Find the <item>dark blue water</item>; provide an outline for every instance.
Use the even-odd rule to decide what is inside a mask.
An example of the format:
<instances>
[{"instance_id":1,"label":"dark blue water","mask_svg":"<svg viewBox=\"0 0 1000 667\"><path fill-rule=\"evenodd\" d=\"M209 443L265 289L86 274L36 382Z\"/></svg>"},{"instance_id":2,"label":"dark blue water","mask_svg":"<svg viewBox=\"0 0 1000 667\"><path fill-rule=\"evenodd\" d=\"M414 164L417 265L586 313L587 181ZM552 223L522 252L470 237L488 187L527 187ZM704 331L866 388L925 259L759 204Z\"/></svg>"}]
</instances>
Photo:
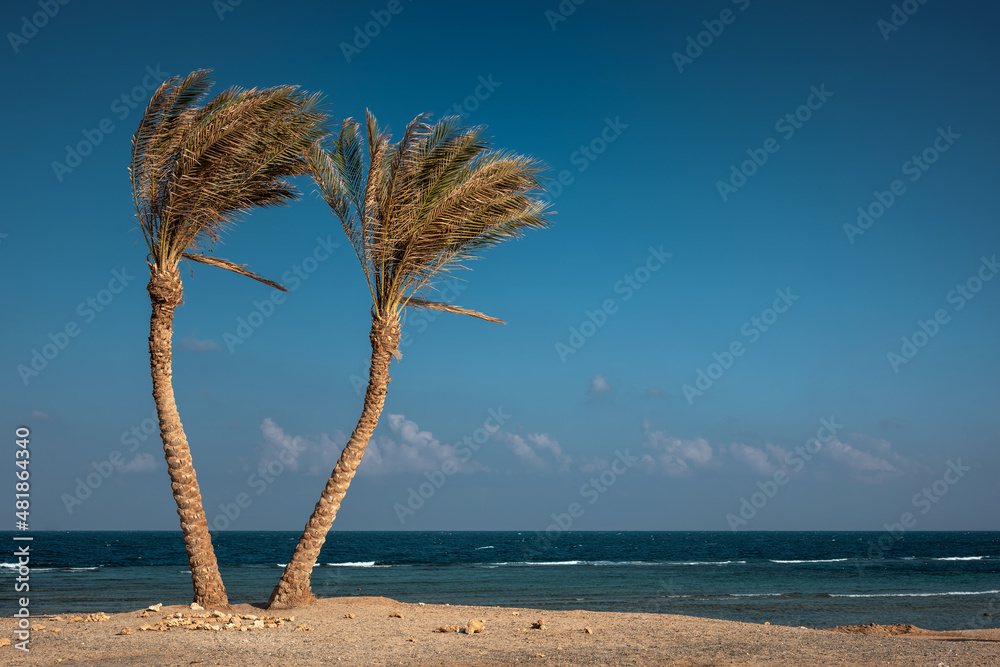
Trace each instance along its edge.
<instances>
[{"instance_id":1,"label":"dark blue water","mask_svg":"<svg viewBox=\"0 0 1000 667\"><path fill-rule=\"evenodd\" d=\"M671 613L733 620L813 627L866 623L909 623L935 630L1000 627L1000 532L907 532L896 536L871 532L561 532L550 537L528 532L333 532L325 545L311 581L318 596L379 595L410 602L520 606L540 608ZM180 532L35 532L31 549L31 606L33 613L124 611L155 603L186 604L193 596ZM295 547L297 532L223 532L212 536L231 602L265 602ZM14 557L1 557L5 591L14 591ZM15 543L8 532L3 536L12 555Z\"/></svg>"}]
</instances>

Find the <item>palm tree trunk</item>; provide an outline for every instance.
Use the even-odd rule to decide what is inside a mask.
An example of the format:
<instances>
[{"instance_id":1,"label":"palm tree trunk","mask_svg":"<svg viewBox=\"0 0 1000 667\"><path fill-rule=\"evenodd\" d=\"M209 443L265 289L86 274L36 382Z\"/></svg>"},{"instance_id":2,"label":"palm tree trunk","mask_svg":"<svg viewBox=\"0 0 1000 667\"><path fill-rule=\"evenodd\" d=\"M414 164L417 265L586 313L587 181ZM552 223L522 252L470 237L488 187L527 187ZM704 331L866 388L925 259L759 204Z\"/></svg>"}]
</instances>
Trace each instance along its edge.
<instances>
[{"instance_id":1,"label":"palm tree trunk","mask_svg":"<svg viewBox=\"0 0 1000 667\"><path fill-rule=\"evenodd\" d=\"M397 313L391 313L383 319L373 319L370 337L372 349L369 381L365 396L362 414L343 451L302 534L293 554L269 600L269 609L287 608L315 602L310 585L311 573L343 499L354 476L383 409L388 385L390 360L398 348L400 337L400 325Z\"/></svg>"},{"instance_id":2,"label":"palm tree trunk","mask_svg":"<svg viewBox=\"0 0 1000 667\"><path fill-rule=\"evenodd\" d=\"M147 289L152 303L149 343L153 396L155 401L173 495L176 501L194 588L194 601L204 607L228 607L228 598L218 569L190 451L177 410L172 385L172 323L174 310L182 301L182 285L177 267L161 271L151 266L150 279Z\"/></svg>"}]
</instances>

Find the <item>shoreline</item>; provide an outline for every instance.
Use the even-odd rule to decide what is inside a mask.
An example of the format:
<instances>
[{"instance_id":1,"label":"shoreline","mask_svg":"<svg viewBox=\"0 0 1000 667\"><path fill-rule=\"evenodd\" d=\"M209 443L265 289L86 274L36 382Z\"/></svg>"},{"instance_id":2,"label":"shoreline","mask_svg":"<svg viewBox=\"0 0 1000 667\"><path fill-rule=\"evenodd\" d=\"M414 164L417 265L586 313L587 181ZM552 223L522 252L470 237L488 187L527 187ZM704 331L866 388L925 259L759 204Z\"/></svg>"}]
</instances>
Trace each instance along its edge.
<instances>
[{"instance_id":1,"label":"shoreline","mask_svg":"<svg viewBox=\"0 0 1000 667\"><path fill-rule=\"evenodd\" d=\"M997 664L1000 654L1000 629L932 631L906 626L855 626L851 632L757 624L663 614L404 603L382 597L324 598L315 604L271 613L261 604L237 604L217 614L180 605L164 606L140 618L141 610L103 615L98 608L87 614L33 616L28 654L15 648L14 618L3 617L0 635L12 641L0 649L5 664L60 665L232 665L241 663L303 665L480 665L537 664L560 665L696 665L719 664L752 665L935 665L939 663L987 666ZM483 623L482 632L464 632L472 619ZM434 632L447 625L460 631ZM166 629L140 630L143 625ZM531 628L540 619L545 628Z\"/></svg>"},{"instance_id":2,"label":"shoreline","mask_svg":"<svg viewBox=\"0 0 1000 667\"><path fill-rule=\"evenodd\" d=\"M866 561L865 546L876 536L861 532L617 532L565 531L559 543L541 557L524 557L534 537L509 531L443 532L342 531L328 538L312 576L313 591L322 598L347 595L386 596L408 602L672 614L734 621L820 628L857 623L908 623L934 630L1000 627L1000 532L951 534L937 533L908 534L888 558ZM49 534L33 543L31 613L123 612L157 602L181 604L192 600L192 584L180 533L114 532ZM257 601L273 588L299 535L286 531L228 532L212 539L230 600ZM16 568L16 559L7 558L2 565Z\"/></svg>"}]
</instances>

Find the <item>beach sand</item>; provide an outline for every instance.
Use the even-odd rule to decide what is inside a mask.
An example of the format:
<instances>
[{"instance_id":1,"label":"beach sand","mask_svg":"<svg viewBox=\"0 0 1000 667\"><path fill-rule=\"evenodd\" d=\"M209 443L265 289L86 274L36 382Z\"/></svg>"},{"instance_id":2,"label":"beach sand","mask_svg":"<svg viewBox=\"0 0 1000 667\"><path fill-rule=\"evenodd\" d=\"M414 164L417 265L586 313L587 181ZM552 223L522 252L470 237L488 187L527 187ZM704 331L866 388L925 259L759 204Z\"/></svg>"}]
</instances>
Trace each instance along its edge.
<instances>
[{"instance_id":1,"label":"beach sand","mask_svg":"<svg viewBox=\"0 0 1000 667\"><path fill-rule=\"evenodd\" d=\"M228 666L273 665L476 665L909 665L963 667L1000 665L1000 630L924 631L907 626L857 626L846 632L743 623L661 614L561 611L401 603L385 598L351 597L324 599L316 604L273 613L252 605L234 605L228 613L289 619L279 625L240 631L233 629L184 629L139 631L141 625L157 626L178 612L199 615L209 614L182 606L165 606L141 619L138 611L108 615L108 620L86 620L87 614L33 617L29 654L15 648L15 618L2 618L0 636L11 639L11 644L0 647L0 664L60 665ZM463 630L472 618L483 622L483 631L469 634ZM193 622L225 626L227 618L194 618ZM461 625L463 631L440 633L435 628ZM240 618L240 626L253 625L254 619ZM544 619L544 630L530 627ZM182 618L171 623L192 623Z\"/></svg>"}]
</instances>

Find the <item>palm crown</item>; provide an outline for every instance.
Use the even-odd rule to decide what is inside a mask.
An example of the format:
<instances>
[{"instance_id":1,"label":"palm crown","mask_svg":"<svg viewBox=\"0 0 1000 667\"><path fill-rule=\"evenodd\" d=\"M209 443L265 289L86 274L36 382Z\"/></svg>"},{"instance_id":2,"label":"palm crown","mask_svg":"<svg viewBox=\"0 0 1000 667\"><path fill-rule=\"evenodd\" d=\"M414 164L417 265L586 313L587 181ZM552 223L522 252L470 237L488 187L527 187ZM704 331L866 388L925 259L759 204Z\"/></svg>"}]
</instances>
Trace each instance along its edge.
<instances>
[{"instance_id":1,"label":"palm crown","mask_svg":"<svg viewBox=\"0 0 1000 667\"><path fill-rule=\"evenodd\" d=\"M211 88L210 70L198 70L181 79L173 76L155 92L133 138L130 171L134 202L153 266L161 270L173 268L183 258L234 271L276 287L281 287L256 275L240 265L194 251L211 249L223 232L242 213L254 207L280 205L299 196L287 177L304 174L308 168L305 152L325 135L326 116L317 109L320 97L299 92L295 86L281 86L263 90L230 88L200 107L196 106Z\"/></svg>"},{"instance_id":2,"label":"palm crown","mask_svg":"<svg viewBox=\"0 0 1000 667\"><path fill-rule=\"evenodd\" d=\"M360 122L345 120L329 151L314 145L309 154L313 175L325 200L338 217L362 265L373 300L373 317L380 317L409 306L466 314L496 322L502 321L468 309L422 298L437 276L457 268L483 249L521 235L527 229L546 227L547 203L535 196L542 189L538 179L545 165L532 158L503 151L490 151L482 127L462 128L457 117L448 117L430 125L425 114L411 121L399 143L391 143L388 133L379 130L375 117L367 113L367 170Z\"/></svg>"}]
</instances>

